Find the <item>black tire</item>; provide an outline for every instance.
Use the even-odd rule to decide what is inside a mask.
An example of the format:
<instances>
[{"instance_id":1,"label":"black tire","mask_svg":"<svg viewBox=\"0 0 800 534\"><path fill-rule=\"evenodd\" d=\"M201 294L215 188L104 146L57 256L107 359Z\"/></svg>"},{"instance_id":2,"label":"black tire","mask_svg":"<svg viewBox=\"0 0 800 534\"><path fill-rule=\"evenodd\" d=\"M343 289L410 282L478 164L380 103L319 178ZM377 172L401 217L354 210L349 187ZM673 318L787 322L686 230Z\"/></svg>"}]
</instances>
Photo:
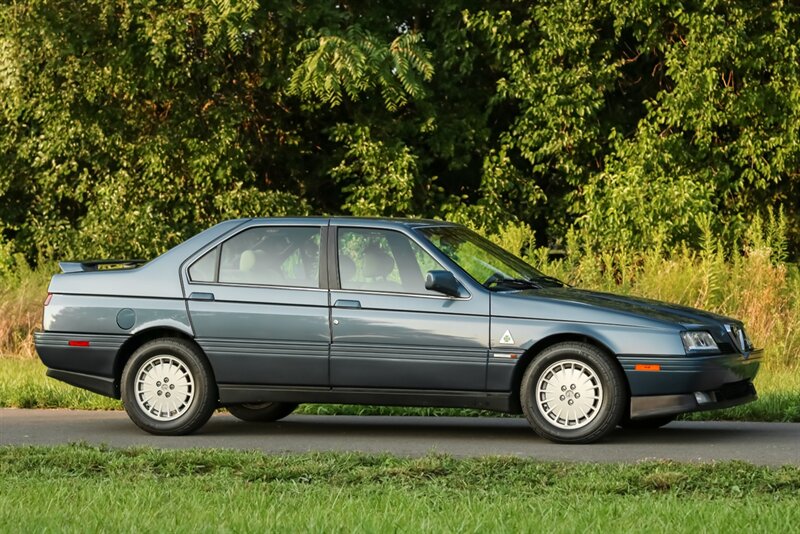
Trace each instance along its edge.
<instances>
[{"instance_id":1,"label":"black tire","mask_svg":"<svg viewBox=\"0 0 800 534\"><path fill-rule=\"evenodd\" d=\"M628 430L650 430L657 429L666 425L673 421L677 418L677 415L671 415L655 417L651 417L642 419L632 419L626 414L620 421L619 426Z\"/></svg>"},{"instance_id":2,"label":"black tire","mask_svg":"<svg viewBox=\"0 0 800 534\"><path fill-rule=\"evenodd\" d=\"M576 342L564 342L546 348L531 361L523 376L520 394L522 409L529 423L537 434L553 442L578 444L598 441L615 429L628 406L627 390L623 373L611 357L593 345ZM536 390L543 375L547 374L552 380L543 379L543 384L558 384L560 369L564 370L561 375L569 384L564 383L564 396L560 395L561 388L557 387L559 404L571 400L576 404L580 396L572 398L575 392L583 391L585 396L581 403L591 403L580 418L576 409L575 428L568 428L568 421L558 416L552 403L547 404L546 392L542 393L542 407L538 403ZM565 373L572 365L572 369L581 368L588 374L581 374L573 380L573 374ZM546 413L547 408L551 408L550 415ZM589 398L598 400L593 403Z\"/></svg>"},{"instance_id":3,"label":"black tire","mask_svg":"<svg viewBox=\"0 0 800 534\"><path fill-rule=\"evenodd\" d=\"M291 414L299 405L292 403L270 402L263 403L255 403L228 405L226 407L232 415L241 420L249 422L273 422L281 419Z\"/></svg>"},{"instance_id":4,"label":"black tire","mask_svg":"<svg viewBox=\"0 0 800 534\"><path fill-rule=\"evenodd\" d=\"M128 415L135 424L147 432L158 435L184 435L195 431L205 424L213 413L217 405L217 387L211 369L206 359L195 346L183 340L175 338L162 338L145 343L135 351L126 364L121 379L121 393L123 404ZM155 390L161 391L158 398L174 395L174 413L168 406L161 417L153 412L158 410L156 405L151 404L156 397L147 397L147 392L137 391L136 380L145 376L152 378L156 375L174 373L178 378L170 384L159 382ZM169 389L177 383L178 387ZM145 409L150 406L151 412Z\"/></svg>"}]
</instances>

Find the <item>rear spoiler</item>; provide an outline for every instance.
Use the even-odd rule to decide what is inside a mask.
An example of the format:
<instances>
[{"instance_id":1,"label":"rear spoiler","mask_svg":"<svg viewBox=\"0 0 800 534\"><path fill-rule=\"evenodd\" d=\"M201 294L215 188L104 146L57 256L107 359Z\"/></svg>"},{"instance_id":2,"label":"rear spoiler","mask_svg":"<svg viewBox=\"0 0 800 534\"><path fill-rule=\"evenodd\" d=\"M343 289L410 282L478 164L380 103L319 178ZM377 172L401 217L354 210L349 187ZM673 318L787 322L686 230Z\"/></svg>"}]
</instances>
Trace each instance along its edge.
<instances>
[{"instance_id":1,"label":"rear spoiler","mask_svg":"<svg viewBox=\"0 0 800 534\"><path fill-rule=\"evenodd\" d=\"M148 262L148 260L140 259L119 260L113 259L111 260L97 260L71 261L59 262L59 266L64 273L81 272L98 271L100 266L107 266L118 265L124 268L133 268Z\"/></svg>"}]
</instances>

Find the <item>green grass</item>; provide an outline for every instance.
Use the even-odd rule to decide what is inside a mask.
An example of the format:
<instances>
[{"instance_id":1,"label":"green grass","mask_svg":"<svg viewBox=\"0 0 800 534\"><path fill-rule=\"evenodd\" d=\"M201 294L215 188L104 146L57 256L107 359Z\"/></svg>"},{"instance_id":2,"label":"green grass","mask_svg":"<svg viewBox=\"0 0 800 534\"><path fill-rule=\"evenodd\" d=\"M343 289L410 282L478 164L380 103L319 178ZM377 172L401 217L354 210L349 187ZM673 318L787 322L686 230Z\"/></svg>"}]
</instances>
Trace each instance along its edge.
<instances>
[{"instance_id":1,"label":"green grass","mask_svg":"<svg viewBox=\"0 0 800 534\"><path fill-rule=\"evenodd\" d=\"M22 358L0 357L0 407L37 408L63 408L97 410L122 409L120 401L102 396L61 382L46 376L46 368L38 359Z\"/></svg>"},{"instance_id":2,"label":"green grass","mask_svg":"<svg viewBox=\"0 0 800 534\"><path fill-rule=\"evenodd\" d=\"M37 408L62 408L100 410L122 409L120 401L98 395L63 383L45 376L45 368L37 359L0 357L0 407ZM724 410L691 414L685 417L692 420L727 420L800 422L800 372L765 370L758 375L756 382L760 398L756 402ZM320 415L413 415L436 416L479 416L486 415L497 416L501 414L483 411L441 408L414 408L321 404L305 404L300 407L297 413Z\"/></svg>"},{"instance_id":3,"label":"green grass","mask_svg":"<svg viewBox=\"0 0 800 534\"><path fill-rule=\"evenodd\" d=\"M77 445L54 447L0 447L0 531L86 531L157 532L234 531L505 532L534 531L547 532L618 531L643 532L741 532L783 532L800 521L800 467L767 468L741 463L699 464L649 462L632 465L556 463L498 457L459 460L439 455L413 459L355 454L314 454L269 456L254 452L199 450L108 449Z\"/></svg>"}]
</instances>

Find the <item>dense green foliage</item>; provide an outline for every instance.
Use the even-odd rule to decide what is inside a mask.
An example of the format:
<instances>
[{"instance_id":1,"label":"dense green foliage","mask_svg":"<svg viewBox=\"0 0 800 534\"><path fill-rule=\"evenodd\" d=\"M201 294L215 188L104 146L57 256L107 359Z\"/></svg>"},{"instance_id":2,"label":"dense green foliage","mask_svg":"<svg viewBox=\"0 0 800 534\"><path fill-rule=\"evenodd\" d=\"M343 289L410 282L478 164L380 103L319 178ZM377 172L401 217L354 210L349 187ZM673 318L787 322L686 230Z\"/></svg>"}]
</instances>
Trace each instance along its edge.
<instances>
[{"instance_id":1,"label":"dense green foliage","mask_svg":"<svg viewBox=\"0 0 800 534\"><path fill-rule=\"evenodd\" d=\"M561 246L573 225L589 249L696 246L707 228L734 251L752 215L782 208L788 222L792 255L800 251L800 16L796 4L774 1L563 0L539 2L482 1L402 2L176 1L28 0L0 5L0 260L19 250L30 259L94 255L155 255L200 229L228 217L315 213L446 217L494 232L510 224L534 234L538 245Z\"/></svg>"},{"instance_id":2,"label":"dense green foliage","mask_svg":"<svg viewBox=\"0 0 800 534\"><path fill-rule=\"evenodd\" d=\"M79 445L56 447L0 447L0 531L54 531L177 532L238 531L281 532L564 532L737 532L746 526L748 532L780 532L800 520L800 467L768 468L736 462L706 463L645 462L629 465L542 462L508 457L461 459L433 455L419 458L341 454L266 455L256 452L201 450L106 449Z\"/></svg>"}]
</instances>

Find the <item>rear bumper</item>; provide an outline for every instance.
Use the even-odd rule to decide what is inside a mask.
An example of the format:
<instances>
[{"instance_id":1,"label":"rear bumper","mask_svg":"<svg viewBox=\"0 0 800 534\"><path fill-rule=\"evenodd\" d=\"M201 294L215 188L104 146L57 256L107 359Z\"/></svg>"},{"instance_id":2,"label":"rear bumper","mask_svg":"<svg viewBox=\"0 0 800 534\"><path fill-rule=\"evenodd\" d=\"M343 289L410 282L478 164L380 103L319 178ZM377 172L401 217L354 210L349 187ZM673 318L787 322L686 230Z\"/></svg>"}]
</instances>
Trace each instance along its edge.
<instances>
[{"instance_id":1,"label":"rear bumper","mask_svg":"<svg viewBox=\"0 0 800 534\"><path fill-rule=\"evenodd\" d=\"M47 369L47 376L84 389L106 396L114 398L120 398L119 389L118 385L114 379L110 378L67 371L52 369Z\"/></svg>"},{"instance_id":2,"label":"rear bumper","mask_svg":"<svg viewBox=\"0 0 800 534\"><path fill-rule=\"evenodd\" d=\"M70 384L107 396L119 398L119 388L115 378L115 361L120 348L128 337L127 335L108 335L50 332L35 332L34 337L36 351L44 365L48 367L47 375ZM69 341L80 342L80 346L71 346Z\"/></svg>"}]
</instances>

